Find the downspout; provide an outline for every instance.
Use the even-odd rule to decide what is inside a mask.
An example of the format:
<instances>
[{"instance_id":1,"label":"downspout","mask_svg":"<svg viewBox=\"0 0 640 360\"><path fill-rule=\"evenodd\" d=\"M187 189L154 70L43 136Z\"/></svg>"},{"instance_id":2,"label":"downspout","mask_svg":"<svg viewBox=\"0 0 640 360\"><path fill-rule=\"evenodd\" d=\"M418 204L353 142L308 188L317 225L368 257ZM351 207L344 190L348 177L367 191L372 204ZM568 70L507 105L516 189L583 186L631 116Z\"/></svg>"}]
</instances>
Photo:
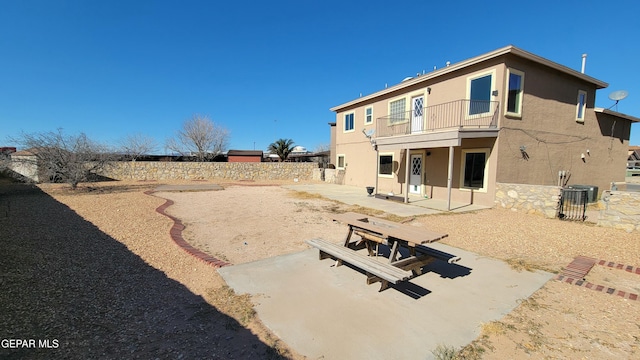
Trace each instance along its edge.
<instances>
[{"instance_id":1,"label":"downspout","mask_svg":"<svg viewBox=\"0 0 640 360\"><path fill-rule=\"evenodd\" d=\"M453 164L454 152L454 148L453 146L449 146L449 153L448 174L447 187L448 193L447 206L447 210L450 211L451 209L451 200L452 184Z\"/></svg>"}]
</instances>

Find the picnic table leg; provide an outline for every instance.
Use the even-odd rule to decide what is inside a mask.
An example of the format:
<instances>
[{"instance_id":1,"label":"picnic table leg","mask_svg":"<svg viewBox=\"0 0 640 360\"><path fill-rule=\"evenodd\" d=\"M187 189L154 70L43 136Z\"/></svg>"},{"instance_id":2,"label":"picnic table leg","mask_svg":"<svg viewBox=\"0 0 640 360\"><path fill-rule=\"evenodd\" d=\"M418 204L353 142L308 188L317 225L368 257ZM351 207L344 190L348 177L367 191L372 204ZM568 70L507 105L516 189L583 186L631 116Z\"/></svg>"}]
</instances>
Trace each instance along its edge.
<instances>
[{"instance_id":1,"label":"picnic table leg","mask_svg":"<svg viewBox=\"0 0 640 360\"><path fill-rule=\"evenodd\" d=\"M349 244L353 233L353 227L350 225L349 224L349 229L347 235L345 239L344 244L345 247L349 248ZM335 266L336 267L341 266L343 262L341 259L336 259Z\"/></svg>"},{"instance_id":2,"label":"picnic table leg","mask_svg":"<svg viewBox=\"0 0 640 360\"><path fill-rule=\"evenodd\" d=\"M349 227L348 233L345 239L344 244L345 247L349 247L349 245L353 232L354 231L352 226L350 224Z\"/></svg>"},{"instance_id":3,"label":"picnic table leg","mask_svg":"<svg viewBox=\"0 0 640 360\"><path fill-rule=\"evenodd\" d=\"M397 240L393 243L389 258L389 263L391 263L395 261L397 256L398 250L398 242Z\"/></svg>"}]
</instances>

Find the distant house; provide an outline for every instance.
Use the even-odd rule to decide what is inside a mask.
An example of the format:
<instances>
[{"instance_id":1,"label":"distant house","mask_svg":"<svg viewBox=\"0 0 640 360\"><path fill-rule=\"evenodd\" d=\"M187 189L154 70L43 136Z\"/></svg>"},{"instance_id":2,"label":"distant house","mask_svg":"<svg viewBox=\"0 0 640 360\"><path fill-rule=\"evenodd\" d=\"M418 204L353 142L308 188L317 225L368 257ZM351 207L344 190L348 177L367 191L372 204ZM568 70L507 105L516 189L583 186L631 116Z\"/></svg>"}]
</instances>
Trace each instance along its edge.
<instances>
[{"instance_id":1,"label":"distant house","mask_svg":"<svg viewBox=\"0 0 640 360\"><path fill-rule=\"evenodd\" d=\"M259 150L229 150L227 153L227 162L262 162L263 156L263 152Z\"/></svg>"},{"instance_id":2,"label":"distant house","mask_svg":"<svg viewBox=\"0 0 640 360\"><path fill-rule=\"evenodd\" d=\"M499 187L515 185L552 186L577 184L594 185L602 191L608 189L611 182L625 182L624 165L627 157L631 124L640 120L632 116L594 106L597 89L605 89L608 84L573 69L512 46L503 48L402 81L372 94L360 97L332 108L336 115L335 150L332 145L332 161L343 174L344 185L376 186L376 193L402 195L407 202L409 195L490 206L494 205Z\"/></svg>"}]
</instances>

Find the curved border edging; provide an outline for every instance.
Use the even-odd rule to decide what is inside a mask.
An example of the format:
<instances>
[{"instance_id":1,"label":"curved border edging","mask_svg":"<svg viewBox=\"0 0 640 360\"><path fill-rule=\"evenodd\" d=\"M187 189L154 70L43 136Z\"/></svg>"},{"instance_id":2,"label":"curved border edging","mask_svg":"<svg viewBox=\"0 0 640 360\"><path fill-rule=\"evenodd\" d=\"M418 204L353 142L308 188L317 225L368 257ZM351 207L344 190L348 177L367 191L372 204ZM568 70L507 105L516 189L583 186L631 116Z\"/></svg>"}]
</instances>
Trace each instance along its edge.
<instances>
[{"instance_id":1,"label":"curved border edging","mask_svg":"<svg viewBox=\"0 0 640 360\"><path fill-rule=\"evenodd\" d=\"M185 228L180 219L166 213L165 210L170 206L174 204L173 200L166 199L153 194L156 192L153 190L144 191L144 194L165 200L165 203L156 208L156 212L167 217L173 221L173 224L169 232L171 238L177 246L197 259L213 267L218 268L231 265L233 264L221 260L207 254L189 244L182 236L182 232Z\"/></svg>"}]
</instances>

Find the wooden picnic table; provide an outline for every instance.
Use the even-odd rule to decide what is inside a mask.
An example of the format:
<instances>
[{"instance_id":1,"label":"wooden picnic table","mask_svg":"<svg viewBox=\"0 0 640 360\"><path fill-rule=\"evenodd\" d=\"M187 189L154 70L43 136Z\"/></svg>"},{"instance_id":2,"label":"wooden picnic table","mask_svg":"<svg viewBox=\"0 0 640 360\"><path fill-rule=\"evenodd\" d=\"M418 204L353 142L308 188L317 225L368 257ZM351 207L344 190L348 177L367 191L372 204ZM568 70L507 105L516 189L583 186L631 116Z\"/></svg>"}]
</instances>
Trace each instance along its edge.
<instances>
[{"instance_id":1,"label":"wooden picnic table","mask_svg":"<svg viewBox=\"0 0 640 360\"><path fill-rule=\"evenodd\" d=\"M378 281L382 282L381 291L388 287L390 283L396 284L421 274L422 267L437 259L452 263L458 261L459 257L439 251L424 245L438 241L444 238L448 235L361 214L350 212L348 213L334 215L333 220L348 225L348 231L342 246L330 243L321 239L313 239L306 242L320 250L320 260L329 257L336 259L336 266L341 265L345 261L365 271L368 276L367 280L368 284ZM386 262L377 260L380 244L390 246L390 255ZM408 255L398 260L398 255L403 248L408 250ZM362 256L356 251L366 247L369 256ZM360 238L352 241L353 234Z\"/></svg>"}]
</instances>

